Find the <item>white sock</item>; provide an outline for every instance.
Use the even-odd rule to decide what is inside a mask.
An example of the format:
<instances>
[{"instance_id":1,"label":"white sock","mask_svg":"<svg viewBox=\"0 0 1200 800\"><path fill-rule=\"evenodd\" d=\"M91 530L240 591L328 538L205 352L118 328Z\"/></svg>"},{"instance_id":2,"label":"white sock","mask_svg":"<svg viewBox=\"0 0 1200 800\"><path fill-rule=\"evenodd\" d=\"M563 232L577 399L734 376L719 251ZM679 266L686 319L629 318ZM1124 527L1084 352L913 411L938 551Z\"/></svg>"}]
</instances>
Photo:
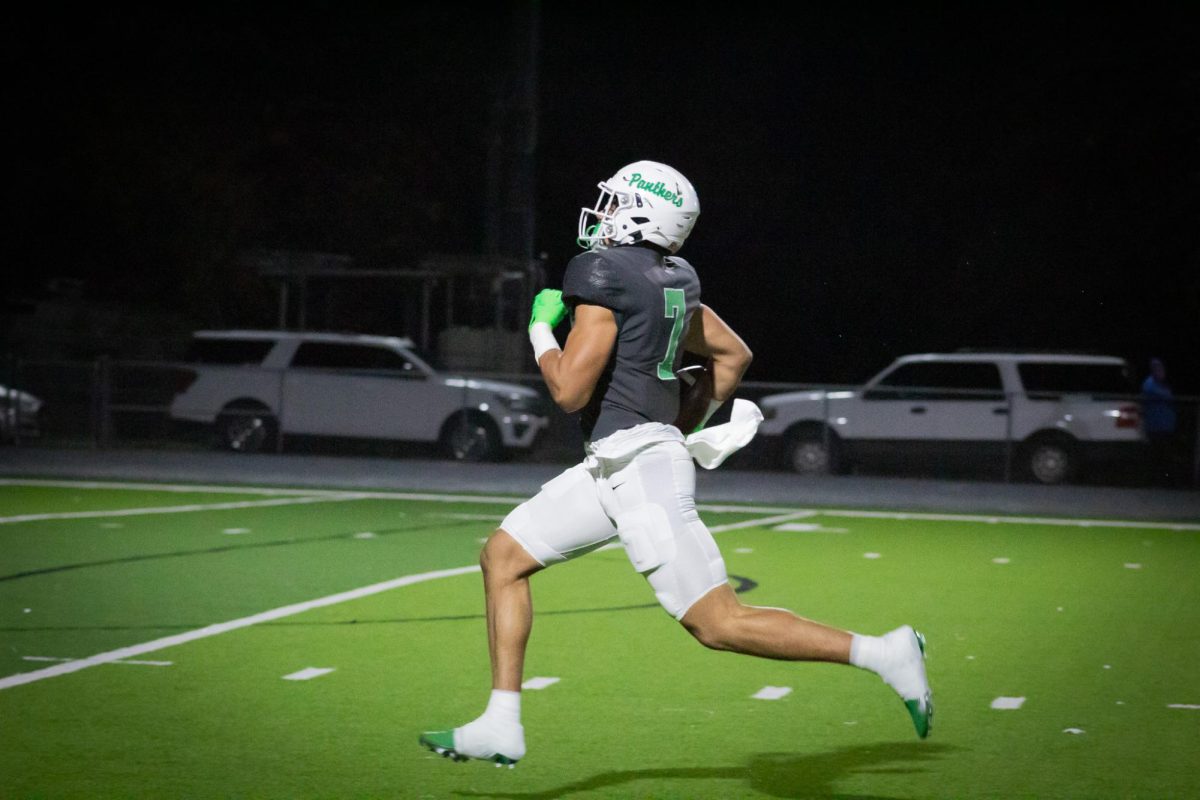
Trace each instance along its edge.
<instances>
[{"instance_id":1,"label":"white sock","mask_svg":"<svg viewBox=\"0 0 1200 800\"><path fill-rule=\"evenodd\" d=\"M521 692L494 689L491 693L488 705L482 717L490 721L504 725L520 724Z\"/></svg>"},{"instance_id":2,"label":"white sock","mask_svg":"<svg viewBox=\"0 0 1200 800\"><path fill-rule=\"evenodd\" d=\"M850 664L863 669L878 673L886 666L886 650L884 640L880 637L853 634L850 653Z\"/></svg>"},{"instance_id":3,"label":"white sock","mask_svg":"<svg viewBox=\"0 0 1200 800\"><path fill-rule=\"evenodd\" d=\"M462 754L477 758L489 758L497 752L515 760L525 755L523 728L520 723L520 692L493 690L486 710L480 717L456 729L454 733L456 749Z\"/></svg>"},{"instance_id":4,"label":"white sock","mask_svg":"<svg viewBox=\"0 0 1200 800\"><path fill-rule=\"evenodd\" d=\"M874 672L905 699L920 698L929 691L923 659L911 627L906 625L878 637L853 634L851 643L850 664Z\"/></svg>"}]
</instances>

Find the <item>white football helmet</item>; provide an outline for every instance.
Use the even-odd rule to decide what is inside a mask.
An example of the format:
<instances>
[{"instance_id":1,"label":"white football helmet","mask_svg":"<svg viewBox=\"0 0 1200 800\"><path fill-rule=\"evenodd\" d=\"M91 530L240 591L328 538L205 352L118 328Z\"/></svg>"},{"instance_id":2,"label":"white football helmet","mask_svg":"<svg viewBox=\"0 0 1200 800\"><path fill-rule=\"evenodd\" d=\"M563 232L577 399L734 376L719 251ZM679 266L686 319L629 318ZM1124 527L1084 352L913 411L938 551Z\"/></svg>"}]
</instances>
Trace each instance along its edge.
<instances>
[{"instance_id":1,"label":"white football helmet","mask_svg":"<svg viewBox=\"0 0 1200 800\"><path fill-rule=\"evenodd\" d=\"M647 241L662 247L673 253L678 251L690 233L700 212L699 201L689 180L672 167L654 161L639 161L623 167L611 178L598 184L601 191L595 207L581 209L578 230L578 243L587 250Z\"/></svg>"}]
</instances>

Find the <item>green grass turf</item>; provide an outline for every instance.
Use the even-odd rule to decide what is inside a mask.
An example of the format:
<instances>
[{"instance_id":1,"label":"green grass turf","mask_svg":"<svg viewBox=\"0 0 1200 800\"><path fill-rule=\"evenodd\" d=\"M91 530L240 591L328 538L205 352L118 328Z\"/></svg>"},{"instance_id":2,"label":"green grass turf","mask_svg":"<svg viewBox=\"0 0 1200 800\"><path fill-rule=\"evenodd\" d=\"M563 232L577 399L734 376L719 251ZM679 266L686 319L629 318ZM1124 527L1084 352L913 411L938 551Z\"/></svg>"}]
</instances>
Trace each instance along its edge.
<instances>
[{"instance_id":1,"label":"green grass turf","mask_svg":"<svg viewBox=\"0 0 1200 800\"><path fill-rule=\"evenodd\" d=\"M985 797L1158 798L1200 796L1195 757L1200 711L1168 709L1168 703L1200 704L1199 532L821 516L802 520L847 532L786 532L747 527L717 535L730 572L756 581L745 602L784 607L838 626L875 634L908 621L926 632L937 711L932 738L918 742L900 700L875 677L852 668L768 661L703 650L660 609L621 551L601 551L534 577L535 622L525 676L559 676L560 683L523 695L528 755L514 771L441 760L415 745L420 730L465 722L483 709L489 685L480 577L470 574L417 584L140 656L174 662L168 667L109 664L0 691L0 797L527 798ZM475 564L480 542L509 506L373 499L305 505L0 524L0 677L45 667L22 656L82 657L404 575ZM251 500L254 496L0 486L0 516ZM993 711L988 704L999 695L1027 697L1020 711ZM336 669L306 683L280 679L307 666ZM782 701L750 699L767 685L794 688ZM705 513L713 527L767 514Z\"/></svg>"}]
</instances>

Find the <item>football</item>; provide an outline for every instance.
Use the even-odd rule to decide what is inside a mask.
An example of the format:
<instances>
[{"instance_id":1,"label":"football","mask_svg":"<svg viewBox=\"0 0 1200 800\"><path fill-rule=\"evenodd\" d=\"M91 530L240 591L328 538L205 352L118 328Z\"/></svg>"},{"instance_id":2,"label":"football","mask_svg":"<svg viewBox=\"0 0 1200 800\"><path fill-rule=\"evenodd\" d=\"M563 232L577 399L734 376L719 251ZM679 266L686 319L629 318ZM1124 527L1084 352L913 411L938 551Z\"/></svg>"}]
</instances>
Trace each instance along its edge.
<instances>
[{"instance_id":1,"label":"football","mask_svg":"<svg viewBox=\"0 0 1200 800\"><path fill-rule=\"evenodd\" d=\"M678 413L674 425L685 435L692 433L703 420L713 396L713 382L710 364L685 367L679 370L676 374L679 379L680 400Z\"/></svg>"}]
</instances>

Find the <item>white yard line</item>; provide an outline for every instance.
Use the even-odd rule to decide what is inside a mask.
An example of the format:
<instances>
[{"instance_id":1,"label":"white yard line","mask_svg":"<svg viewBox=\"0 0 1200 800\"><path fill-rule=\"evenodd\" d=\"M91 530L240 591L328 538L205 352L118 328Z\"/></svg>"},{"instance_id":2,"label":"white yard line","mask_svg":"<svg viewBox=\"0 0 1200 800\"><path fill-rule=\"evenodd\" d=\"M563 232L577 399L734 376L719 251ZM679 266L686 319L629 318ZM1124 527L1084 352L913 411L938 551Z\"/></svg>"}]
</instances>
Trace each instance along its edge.
<instances>
[{"instance_id":1,"label":"white yard line","mask_svg":"<svg viewBox=\"0 0 1200 800\"><path fill-rule=\"evenodd\" d=\"M146 483L142 482L88 481L0 478L0 486L42 486L56 488L89 489L118 489L188 493L209 493L254 494L269 496L309 496L344 495L351 492L366 499L391 499L512 505L527 501L528 496L516 497L392 491L372 491L315 489L296 489L264 487ZM702 510L717 513L771 513L791 511L801 515L815 515L816 511L775 507L708 504L696 506Z\"/></svg>"},{"instance_id":2,"label":"white yard line","mask_svg":"<svg viewBox=\"0 0 1200 800\"><path fill-rule=\"evenodd\" d=\"M774 531L785 532L809 532L832 533L843 534L848 532L848 529L842 528L828 528L819 524L811 523L796 523L785 523L774 527Z\"/></svg>"},{"instance_id":3,"label":"white yard line","mask_svg":"<svg viewBox=\"0 0 1200 800\"><path fill-rule=\"evenodd\" d=\"M0 486L11 485L45 486L80 489L119 489L206 493L232 493L289 496L319 497L352 495L361 499L382 499L415 500L451 503L456 502L509 505L523 502L528 496L514 497L385 491L360 491L231 486L25 479L0 478ZM1138 528L1181 531L1200 531L1200 523L1087 519L990 515L947 514L918 512L868 511L841 509L802 508L697 504L699 510L717 513L790 513L799 518L818 514L837 517L1033 525L1052 525L1076 527L1101 527Z\"/></svg>"},{"instance_id":4,"label":"white yard line","mask_svg":"<svg viewBox=\"0 0 1200 800\"><path fill-rule=\"evenodd\" d=\"M525 501L528 497L507 497L480 495L457 495L441 493L431 493L318 489L294 489L262 487L140 483L27 479L0 479L0 486L43 486L55 488L90 489L118 489L190 493L205 493L254 494L266 496L296 496L317 497L353 495L363 499L386 499L417 500L450 503L455 502L511 505Z\"/></svg>"},{"instance_id":5,"label":"white yard line","mask_svg":"<svg viewBox=\"0 0 1200 800\"><path fill-rule=\"evenodd\" d=\"M465 567L414 574L307 601L270 610L253 615L118 649L30 672L14 674L0 679L0 690L75 672L98 665L127 659L205 638L302 613L307 611L357 599L401 587L432 580L478 572L481 567L474 565Z\"/></svg>"},{"instance_id":6,"label":"white yard line","mask_svg":"<svg viewBox=\"0 0 1200 800\"><path fill-rule=\"evenodd\" d=\"M111 662L117 664L153 666L171 666L174 662L166 661L136 660L122 660ZM68 662L77 660L73 658L31 656L24 656L22 660L37 662Z\"/></svg>"},{"instance_id":7,"label":"white yard line","mask_svg":"<svg viewBox=\"0 0 1200 800\"><path fill-rule=\"evenodd\" d=\"M771 525L780 522L795 519L806 515L805 510L786 514L748 520L710 527L709 531L712 535L732 530ZM621 549L623 546L618 540L599 547L598 551Z\"/></svg>"},{"instance_id":8,"label":"white yard line","mask_svg":"<svg viewBox=\"0 0 1200 800\"><path fill-rule=\"evenodd\" d=\"M1200 531L1200 523L1145 522L1122 520L1075 519L1068 518L1004 516L988 515L966 515L908 512L888 512L824 509L818 509L817 513L828 516L854 518L871 518L895 520L939 521L954 522L975 522L997 524L1042 525L1080 527L1139 528L1184 531Z\"/></svg>"},{"instance_id":9,"label":"white yard line","mask_svg":"<svg viewBox=\"0 0 1200 800\"><path fill-rule=\"evenodd\" d=\"M734 523L709 527L711 533L720 533L733 530L752 527L767 526L792 520L808 515L806 511L788 513L769 517L753 519Z\"/></svg>"},{"instance_id":10,"label":"white yard line","mask_svg":"<svg viewBox=\"0 0 1200 800\"><path fill-rule=\"evenodd\" d=\"M312 495L331 491L323 490L289 489L257 487L148 483L142 482L84 481L41 479L20 479L0 478L0 486L37 486L55 488L67 488L84 490L101 489L119 489L170 492L179 493L211 493L273 495Z\"/></svg>"},{"instance_id":11,"label":"white yard line","mask_svg":"<svg viewBox=\"0 0 1200 800\"><path fill-rule=\"evenodd\" d=\"M744 506L713 504L697 504L698 509L714 513L752 513L771 514L785 512L794 514L796 519L815 515L819 512L809 509L798 509L776 506Z\"/></svg>"},{"instance_id":12,"label":"white yard line","mask_svg":"<svg viewBox=\"0 0 1200 800\"><path fill-rule=\"evenodd\" d=\"M505 516L501 514L494 514L456 513L444 512L430 515L435 517L467 521L477 521L497 523L501 522Z\"/></svg>"},{"instance_id":13,"label":"white yard line","mask_svg":"<svg viewBox=\"0 0 1200 800\"><path fill-rule=\"evenodd\" d=\"M29 514L6 517L0 517L0 524L7 524L49 520L60 520L134 516L160 514L184 513L280 506L358 500L363 499L359 494L343 493L338 495L330 495L282 498L276 498L263 500L141 508L50 513Z\"/></svg>"}]
</instances>

